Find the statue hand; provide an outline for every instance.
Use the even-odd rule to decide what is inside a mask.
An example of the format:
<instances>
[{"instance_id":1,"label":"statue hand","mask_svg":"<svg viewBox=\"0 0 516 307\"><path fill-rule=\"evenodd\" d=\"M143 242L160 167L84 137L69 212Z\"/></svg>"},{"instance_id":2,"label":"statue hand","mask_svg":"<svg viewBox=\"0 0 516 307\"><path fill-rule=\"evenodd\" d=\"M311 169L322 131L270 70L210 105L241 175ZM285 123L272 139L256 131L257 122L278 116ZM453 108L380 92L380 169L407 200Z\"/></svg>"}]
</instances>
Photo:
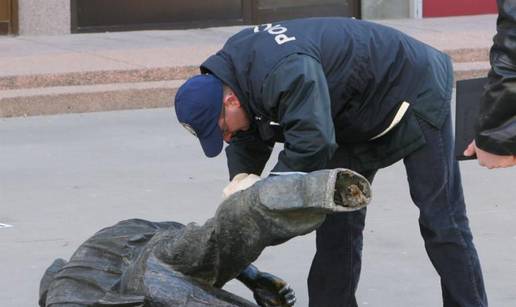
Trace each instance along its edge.
<instances>
[{"instance_id":1,"label":"statue hand","mask_svg":"<svg viewBox=\"0 0 516 307\"><path fill-rule=\"evenodd\" d=\"M283 280L271 274L263 272L259 272L257 277L255 286L256 286L253 290L254 297L256 301L260 306L265 307L279 306L283 307L289 306L293 306L296 301L294 290Z\"/></svg>"}]
</instances>

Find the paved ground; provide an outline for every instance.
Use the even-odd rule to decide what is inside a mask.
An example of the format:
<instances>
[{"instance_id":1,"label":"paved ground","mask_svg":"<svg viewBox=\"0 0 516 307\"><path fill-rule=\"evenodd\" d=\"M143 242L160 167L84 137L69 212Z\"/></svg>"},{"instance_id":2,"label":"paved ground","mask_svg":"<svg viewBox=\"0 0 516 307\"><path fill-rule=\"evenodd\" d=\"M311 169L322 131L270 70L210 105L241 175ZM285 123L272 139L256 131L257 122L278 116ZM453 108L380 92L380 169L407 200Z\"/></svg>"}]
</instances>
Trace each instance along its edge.
<instances>
[{"instance_id":1,"label":"paved ground","mask_svg":"<svg viewBox=\"0 0 516 307\"><path fill-rule=\"evenodd\" d=\"M136 217L154 220L174 220L186 223L192 221L201 223L212 215L221 197L221 191L226 182L225 158L204 159L196 141L177 124L170 109L145 110L0 119L0 222L14 227L0 229L0 300L2 306L15 307L36 306L39 278L55 257L69 257L78 244L99 229L126 218ZM441 304L438 279L425 255L417 224L417 211L410 202L403 167L400 163L378 173L374 188L374 200L370 207L365 237L364 267L358 294L360 306L404 306L435 307ZM475 162L461 163L466 198L468 202L470 218L481 260L492 306L509 307L516 305L516 228L516 209L514 183L516 179L516 169L489 171L478 167ZM298 306L307 306L306 277L314 249L314 238L312 234L266 250L257 263L260 267L282 276L291 282L298 295ZM233 281L227 288L250 299L250 293Z\"/></svg>"},{"instance_id":2,"label":"paved ground","mask_svg":"<svg viewBox=\"0 0 516 307\"><path fill-rule=\"evenodd\" d=\"M0 37L0 77L79 72L117 70L132 70L145 68L168 67L191 65L199 65L205 58L221 48L226 39L244 27L235 26L201 29L122 32L60 35L56 36L34 36ZM378 20L376 22L396 28L441 50L448 50L486 48L490 46L495 29L496 15L479 15L456 17L414 19Z\"/></svg>"}]
</instances>

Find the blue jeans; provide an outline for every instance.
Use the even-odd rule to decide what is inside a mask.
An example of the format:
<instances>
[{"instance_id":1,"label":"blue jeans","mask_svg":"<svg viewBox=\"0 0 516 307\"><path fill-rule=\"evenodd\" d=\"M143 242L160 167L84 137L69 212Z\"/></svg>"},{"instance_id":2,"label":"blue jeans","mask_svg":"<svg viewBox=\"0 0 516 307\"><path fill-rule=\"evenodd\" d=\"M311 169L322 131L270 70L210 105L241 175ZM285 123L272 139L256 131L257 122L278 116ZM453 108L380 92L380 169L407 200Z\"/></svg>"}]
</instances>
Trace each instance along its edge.
<instances>
[{"instance_id":1,"label":"blue jeans","mask_svg":"<svg viewBox=\"0 0 516 307\"><path fill-rule=\"evenodd\" d=\"M479 259L473 243L466 212L458 164L453 155L453 141L450 115L441 129L437 129L423 120L418 120L426 140L426 145L405 157L404 161L412 200L420 210L419 221L420 229L428 256L440 276L443 300L443 306L448 307L488 306ZM330 215L317 231L316 244L317 248L308 279L309 305L313 307L331 307L335 306L352 307L357 306L355 295L361 268L362 236L366 213L366 209L356 212ZM347 167L345 160L334 159L330 167ZM362 173L367 177L373 179L375 171Z\"/></svg>"}]
</instances>

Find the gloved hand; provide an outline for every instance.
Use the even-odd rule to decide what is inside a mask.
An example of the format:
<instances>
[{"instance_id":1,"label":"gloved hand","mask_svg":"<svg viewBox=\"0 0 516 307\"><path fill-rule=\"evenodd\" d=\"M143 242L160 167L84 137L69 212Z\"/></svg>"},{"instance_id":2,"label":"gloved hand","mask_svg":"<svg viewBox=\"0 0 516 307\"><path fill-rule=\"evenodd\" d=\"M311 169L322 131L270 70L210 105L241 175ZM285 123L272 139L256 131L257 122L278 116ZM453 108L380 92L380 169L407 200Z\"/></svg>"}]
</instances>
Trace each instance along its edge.
<instances>
[{"instance_id":1,"label":"gloved hand","mask_svg":"<svg viewBox=\"0 0 516 307\"><path fill-rule=\"evenodd\" d=\"M263 307L289 307L294 305L296 301L294 290L287 284L287 282L276 276L269 273L259 271L254 265L250 265L242 271L237 277L237 279L246 285L253 293L254 298L258 304Z\"/></svg>"},{"instance_id":2,"label":"gloved hand","mask_svg":"<svg viewBox=\"0 0 516 307\"><path fill-rule=\"evenodd\" d=\"M248 188L261 179L260 177L254 174L240 173L233 178L233 179L223 190L223 195L224 199L237 192Z\"/></svg>"},{"instance_id":3,"label":"gloved hand","mask_svg":"<svg viewBox=\"0 0 516 307\"><path fill-rule=\"evenodd\" d=\"M254 298L259 305L259 306L266 307L280 306L285 307L290 306L294 306L296 299L294 290L283 280L271 274L263 272L259 272L258 277L256 281L256 286L253 290L253 294Z\"/></svg>"}]
</instances>

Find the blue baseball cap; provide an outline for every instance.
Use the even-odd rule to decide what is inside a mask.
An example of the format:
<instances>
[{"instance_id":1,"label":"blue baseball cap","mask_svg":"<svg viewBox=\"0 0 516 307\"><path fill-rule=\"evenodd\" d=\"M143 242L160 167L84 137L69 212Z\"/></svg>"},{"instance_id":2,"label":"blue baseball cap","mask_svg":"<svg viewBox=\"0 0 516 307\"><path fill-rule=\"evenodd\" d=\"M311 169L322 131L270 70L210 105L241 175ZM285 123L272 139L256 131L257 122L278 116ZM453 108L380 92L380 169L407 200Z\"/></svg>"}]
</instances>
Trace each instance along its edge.
<instances>
[{"instance_id":1,"label":"blue baseball cap","mask_svg":"<svg viewBox=\"0 0 516 307\"><path fill-rule=\"evenodd\" d=\"M223 89L223 85L220 79L210 74L201 74L193 77L186 81L178 90L175 97L175 109L178 120L185 128L199 139L202 149L207 157L215 157L222 151L223 143L223 137L222 132L218 125L218 120L222 109Z\"/></svg>"}]
</instances>

